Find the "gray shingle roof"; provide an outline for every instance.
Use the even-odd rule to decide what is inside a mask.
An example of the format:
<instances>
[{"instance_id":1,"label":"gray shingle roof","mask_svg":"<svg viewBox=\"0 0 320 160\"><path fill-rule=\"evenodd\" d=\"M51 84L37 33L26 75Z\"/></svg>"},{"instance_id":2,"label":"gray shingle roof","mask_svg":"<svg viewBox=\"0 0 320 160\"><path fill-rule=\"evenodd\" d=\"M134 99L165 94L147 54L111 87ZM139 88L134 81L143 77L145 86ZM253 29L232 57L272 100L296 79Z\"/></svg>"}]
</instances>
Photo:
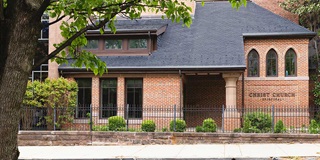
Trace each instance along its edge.
<instances>
[{"instance_id":1,"label":"gray shingle roof","mask_svg":"<svg viewBox=\"0 0 320 160\"><path fill-rule=\"evenodd\" d=\"M180 24L171 23L171 20L154 19L131 21L122 21L122 30L125 25L135 28L135 24L140 24L136 26L153 25L158 26L161 24L168 23L168 26L164 34L158 36L158 49L149 56L109 56L101 57L102 60L106 62L109 69L118 68L126 69L127 68L156 68L160 69L169 68L220 68L245 67L244 47L243 40L243 34L266 34L271 33L275 35L283 35L295 33L302 35L312 34L312 32L261 7L248 1L247 7L241 7L238 11L232 8L229 2L208 2L203 7L198 3L196 7L193 23L190 28L184 27ZM67 66L60 66L59 69L68 68Z\"/></svg>"}]
</instances>

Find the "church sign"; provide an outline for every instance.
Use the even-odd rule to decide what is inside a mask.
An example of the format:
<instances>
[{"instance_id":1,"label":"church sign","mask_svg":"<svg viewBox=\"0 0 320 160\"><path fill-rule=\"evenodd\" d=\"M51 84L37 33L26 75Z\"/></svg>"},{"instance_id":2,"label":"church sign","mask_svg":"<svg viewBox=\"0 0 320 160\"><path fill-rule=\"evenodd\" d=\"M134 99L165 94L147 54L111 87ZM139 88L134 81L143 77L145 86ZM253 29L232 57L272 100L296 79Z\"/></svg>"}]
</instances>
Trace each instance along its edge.
<instances>
[{"instance_id":1,"label":"church sign","mask_svg":"<svg viewBox=\"0 0 320 160\"><path fill-rule=\"evenodd\" d=\"M275 92L271 93L273 92L257 93L251 92L250 94L249 92L249 97L254 98L258 98L262 100L263 101L281 101L285 98L293 98L297 95L295 93L287 92L289 93L285 92Z\"/></svg>"}]
</instances>

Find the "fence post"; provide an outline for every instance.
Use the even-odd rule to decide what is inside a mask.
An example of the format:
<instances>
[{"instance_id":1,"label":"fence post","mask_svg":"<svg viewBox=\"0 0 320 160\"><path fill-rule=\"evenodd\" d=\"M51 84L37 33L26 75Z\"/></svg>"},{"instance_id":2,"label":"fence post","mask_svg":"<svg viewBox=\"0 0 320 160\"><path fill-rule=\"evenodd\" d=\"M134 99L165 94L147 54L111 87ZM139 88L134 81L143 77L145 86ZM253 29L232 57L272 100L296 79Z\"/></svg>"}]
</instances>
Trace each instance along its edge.
<instances>
[{"instance_id":1,"label":"fence post","mask_svg":"<svg viewBox=\"0 0 320 160\"><path fill-rule=\"evenodd\" d=\"M129 104L127 104L126 109L126 121L127 125L126 126L127 131L129 131Z\"/></svg>"},{"instance_id":2,"label":"fence post","mask_svg":"<svg viewBox=\"0 0 320 160\"><path fill-rule=\"evenodd\" d=\"M272 105L272 133L274 133L274 120L275 122L274 113L274 105Z\"/></svg>"},{"instance_id":3,"label":"fence post","mask_svg":"<svg viewBox=\"0 0 320 160\"><path fill-rule=\"evenodd\" d=\"M224 133L224 105L222 105L222 124L221 128L223 133Z\"/></svg>"},{"instance_id":4,"label":"fence post","mask_svg":"<svg viewBox=\"0 0 320 160\"><path fill-rule=\"evenodd\" d=\"M90 131L92 131L92 127L93 123L92 118L92 104L90 104Z\"/></svg>"},{"instance_id":5,"label":"fence post","mask_svg":"<svg viewBox=\"0 0 320 160\"><path fill-rule=\"evenodd\" d=\"M173 127L175 133L176 131L176 105L174 105L174 129Z\"/></svg>"},{"instance_id":6,"label":"fence post","mask_svg":"<svg viewBox=\"0 0 320 160\"><path fill-rule=\"evenodd\" d=\"M56 129L56 107L54 107L54 115L53 122L54 132Z\"/></svg>"}]
</instances>

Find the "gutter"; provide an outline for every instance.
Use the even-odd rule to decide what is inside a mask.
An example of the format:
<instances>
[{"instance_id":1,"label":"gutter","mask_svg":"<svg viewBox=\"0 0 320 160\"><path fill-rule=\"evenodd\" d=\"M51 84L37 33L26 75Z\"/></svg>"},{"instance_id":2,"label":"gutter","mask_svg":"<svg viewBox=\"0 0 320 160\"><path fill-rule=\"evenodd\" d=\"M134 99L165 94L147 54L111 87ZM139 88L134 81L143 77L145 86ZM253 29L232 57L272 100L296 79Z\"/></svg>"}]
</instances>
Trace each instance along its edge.
<instances>
[{"instance_id":1,"label":"gutter","mask_svg":"<svg viewBox=\"0 0 320 160\"><path fill-rule=\"evenodd\" d=\"M310 39L317 35L315 32L267 32L265 33L244 33L241 35L245 38L263 38L270 37L268 38L274 37L278 38L291 37L310 38Z\"/></svg>"},{"instance_id":2,"label":"gutter","mask_svg":"<svg viewBox=\"0 0 320 160\"><path fill-rule=\"evenodd\" d=\"M110 66L110 67L107 66L108 71L128 72L133 71L175 71L180 70L181 72L186 71L242 71L246 69L246 66L244 65L236 65L234 66L124 66L114 67ZM89 73L92 71L88 71L86 68L66 67L59 67L59 71L64 72L85 72Z\"/></svg>"}]
</instances>

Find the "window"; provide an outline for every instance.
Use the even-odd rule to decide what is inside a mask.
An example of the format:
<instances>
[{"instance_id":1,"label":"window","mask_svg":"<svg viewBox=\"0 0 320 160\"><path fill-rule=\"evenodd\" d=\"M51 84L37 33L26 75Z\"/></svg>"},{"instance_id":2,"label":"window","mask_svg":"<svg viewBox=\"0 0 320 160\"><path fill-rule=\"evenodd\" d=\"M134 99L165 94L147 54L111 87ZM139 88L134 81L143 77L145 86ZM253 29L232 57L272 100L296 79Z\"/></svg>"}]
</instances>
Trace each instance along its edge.
<instances>
[{"instance_id":1,"label":"window","mask_svg":"<svg viewBox=\"0 0 320 160\"><path fill-rule=\"evenodd\" d=\"M106 118L117 115L117 79L102 79L101 82L101 101L102 107L100 110L100 117L102 118Z\"/></svg>"},{"instance_id":2,"label":"window","mask_svg":"<svg viewBox=\"0 0 320 160\"><path fill-rule=\"evenodd\" d=\"M128 118L142 118L142 85L143 87L142 79L126 79L126 103L129 105Z\"/></svg>"},{"instance_id":3,"label":"window","mask_svg":"<svg viewBox=\"0 0 320 160\"><path fill-rule=\"evenodd\" d=\"M285 76L296 76L296 55L293 49L289 49L286 54L285 57Z\"/></svg>"},{"instance_id":4,"label":"window","mask_svg":"<svg viewBox=\"0 0 320 160\"><path fill-rule=\"evenodd\" d=\"M49 16L47 14L43 14L41 18L41 21L42 25L47 26L45 27L41 30L39 41L40 40L47 40L49 35Z\"/></svg>"},{"instance_id":5,"label":"window","mask_svg":"<svg viewBox=\"0 0 320 160\"><path fill-rule=\"evenodd\" d=\"M267 54L267 61L266 68L267 76L272 77L273 75L273 77L277 76L277 52L276 54L275 50L271 49Z\"/></svg>"},{"instance_id":6,"label":"window","mask_svg":"<svg viewBox=\"0 0 320 160\"><path fill-rule=\"evenodd\" d=\"M94 54L98 56L113 55L149 55L150 53L151 52L155 50L157 45L156 41L156 37L136 36L131 37L125 36L88 36L87 45L82 47L82 49L89 50Z\"/></svg>"},{"instance_id":7,"label":"window","mask_svg":"<svg viewBox=\"0 0 320 160\"><path fill-rule=\"evenodd\" d=\"M122 49L122 40L105 40L105 48L108 49Z\"/></svg>"},{"instance_id":8,"label":"window","mask_svg":"<svg viewBox=\"0 0 320 160\"><path fill-rule=\"evenodd\" d=\"M98 49L98 41L100 40L94 39L88 39L87 41L87 45L83 46L83 49Z\"/></svg>"},{"instance_id":9,"label":"window","mask_svg":"<svg viewBox=\"0 0 320 160\"><path fill-rule=\"evenodd\" d=\"M132 49L146 49L147 47L147 39L130 39L129 42L129 48Z\"/></svg>"},{"instance_id":10,"label":"window","mask_svg":"<svg viewBox=\"0 0 320 160\"><path fill-rule=\"evenodd\" d=\"M85 118L87 117L87 113L90 113L91 97L91 87L92 79L90 78L81 78L75 80L78 84L78 90L77 103L78 105L76 109L76 118Z\"/></svg>"},{"instance_id":11,"label":"window","mask_svg":"<svg viewBox=\"0 0 320 160\"><path fill-rule=\"evenodd\" d=\"M257 51L255 50L251 50L248 55L248 77L258 77L259 75L259 56Z\"/></svg>"}]
</instances>

